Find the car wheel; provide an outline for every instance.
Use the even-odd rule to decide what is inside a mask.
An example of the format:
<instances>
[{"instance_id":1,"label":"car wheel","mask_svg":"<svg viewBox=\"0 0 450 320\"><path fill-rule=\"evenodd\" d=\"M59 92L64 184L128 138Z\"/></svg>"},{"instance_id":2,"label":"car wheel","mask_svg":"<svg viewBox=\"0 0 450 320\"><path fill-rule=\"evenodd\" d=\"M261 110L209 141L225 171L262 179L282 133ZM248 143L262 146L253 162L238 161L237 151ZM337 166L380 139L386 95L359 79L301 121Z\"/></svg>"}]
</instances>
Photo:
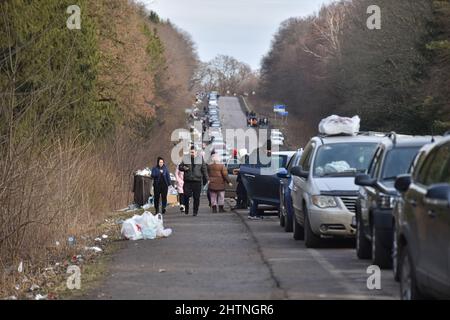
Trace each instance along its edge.
<instances>
[{"instance_id":1,"label":"car wheel","mask_svg":"<svg viewBox=\"0 0 450 320\"><path fill-rule=\"evenodd\" d=\"M293 217L293 238L296 240L304 240L304 230L303 226L300 225L297 221L296 217Z\"/></svg>"},{"instance_id":2,"label":"car wheel","mask_svg":"<svg viewBox=\"0 0 450 320\"><path fill-rule=\"evenodd\" d=\"M415 274L414 267L407 247L405 245L400 252L399 262L400 282L400 296L402 300L418 300L422 298L419 290L418 289Z\"/></svg>"},{"instance_id":3,"label":"car wheel","mask_svg":"<svg viewBox=\"0 0 450 320\"><path fill-rule=\"evenodd\" d=\"M285 224L284 228L285 232L293 232L293 216L288 214L288 213L285 209L285 214L284 218L285 220Z\"/></svg>"},{"instance_id":4,"label":"car wheel","mask_svg":"<svg viewBox=\"0 0 450 320\"><path fill-rule=\"evenodd\" d=\"M285 209L283 199L281 196L280 200L279 217L280 226L283 227L285 227L285 218L284 213Z\"/></svg>"},{"instance_id":5,"label":"car wheel","mask_svg":"<svg viewBox=\"0 0 450 320\"><path fill-rule=\"evenodd\" d=\"M383 269L389 268L393 267L392 266L391 254L382 244L387 242L383 241L387 234L380 232L379 228L376 228L375 223L373 223L372 230L372 260L373 264L378 266Z\"/></svg>"},{"instance_id":6,"label":"car wheel","mask_svg":"<svg viewBox=\"0 0 450 320\"><path fill-rule=\"evenodd\" d=\"M357 218L357 228L356 243L356 247L357 257L360 259L370 259L371 257L371 247L370 243L366 237L365 234L362 224L361 219L360 217L358 220Z\"/></svg>"},{"instance_id":7,"label":"car wheel","mask_svg":"<svg viewBox=\"0 0 450 320\"><path fill-rule=\"evenodd\" d=\"M395 225L395 223L393 227L394 231L393 241L392 248L392 263L394 278L394 280L398 282L399 280L399 276L398 259L399 261L398 252L398 248L397 235L398 237L397 230Z\"/></svg>"},{"instance_id":8,"label":"car wheel","mask_svg":"<svg viewBox=\"0 0 450 320\"><path fill-rule=\"evenodd\" d=\"M309 219L309 215L307 210L308 209L304 208L305 222L305 246L308 248L316 248L320 246L321 242L321 238L315 234L312 230Z\"/></svg>"}]
</instances>

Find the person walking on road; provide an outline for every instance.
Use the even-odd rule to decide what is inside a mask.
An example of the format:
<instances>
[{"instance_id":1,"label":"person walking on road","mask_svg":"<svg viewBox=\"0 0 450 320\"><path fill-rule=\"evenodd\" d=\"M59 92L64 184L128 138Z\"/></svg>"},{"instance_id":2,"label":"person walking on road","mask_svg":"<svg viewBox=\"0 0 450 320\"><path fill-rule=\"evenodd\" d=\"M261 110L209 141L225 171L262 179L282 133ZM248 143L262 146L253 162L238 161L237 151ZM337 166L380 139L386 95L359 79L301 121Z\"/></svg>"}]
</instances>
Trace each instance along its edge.
<instances>
[{"instance_id":1,"label":"person walking on road","mask_svg":"<svg viewBox=\"0 0 450 320\"><path fill-rule=\"evenodd\" d=\"M184 187L185 213L186 215L189 214L189 202L191 197L193 197L193 216L197 216L199 208L201 191L202 189L202 182L204 184L208 183L209 179L207 171L207 167L202 156L197 154L194 145L190 152L190 159L187 161L183 161L179 166L179 170L184 173Z\"/></svg>"},{"instance_id":2,"label":"person walking on road","mask_svg":"<svg viewBox=\"0 0 450 320\"><path fill-rule=\"evenodd\" d=\"M185 211L184 189L184 172L183 172L179 170L179 166L178 165L175 172L175 176L177 184L178 200L180 204L180 211L183 212Z\"/></svg>"},{"instance_id":3,"label":"person walking on road","mask_svg":"<svg viewBox=\"0 0 450 320\"><path fill-rule=\"evenodd\" d=\"M208 165L208 173L210 181L209 186L209 191L211 198L211 202L212 212L215 213L219 212L221 213L226 212L224 208L225 188L227 183L230 187L232 184L228 176L228 173L224 164L220 163L220 160L217 154L212 154L212 164Z\"/></svg>"},{"instance_id":4,"label":"person walking on road","mask_svg":"<svg viewBox=\"0 0 450 320\"><path fill-rule=\"evenodd\" d=\"M154 194L154 205L156 214L160 213L159 212L160 198L162 203L162 214L166 213L167 200L168 188L171 183L170 175L163 158L158 157L157 162L157 166L152 168L151 176L153 180Z\"/></svg>"}]
</instances>

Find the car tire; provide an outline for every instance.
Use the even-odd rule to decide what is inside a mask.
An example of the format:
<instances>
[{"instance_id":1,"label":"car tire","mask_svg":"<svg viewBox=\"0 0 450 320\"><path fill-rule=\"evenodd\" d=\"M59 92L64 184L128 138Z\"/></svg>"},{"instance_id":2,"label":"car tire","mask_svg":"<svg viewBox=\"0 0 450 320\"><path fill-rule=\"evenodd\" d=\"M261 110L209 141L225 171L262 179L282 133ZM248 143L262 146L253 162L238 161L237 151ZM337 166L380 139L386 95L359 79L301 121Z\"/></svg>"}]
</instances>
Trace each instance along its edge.
<instances>
[{"instance_id":1,"label":"car tire","mask_svg":"<svg viewBox=\"0 0 450 320\"><path fill-rule=\"evenodd\" d=\"M396 225L394 223L393 228L394 237L393 235L392 253L392 267L394 276L394 280L398 282L400 280L398 263L399 259L399 254L397 238L398 237Z\"/></svg>"},{"instance_id":2,"label":"car tire","mask_svg":"<svg viewBox=\"0 0 450 320\"><path fill-rule=\"evenodd\" d=\"M391 251L390 253L382 244L387 242L383 241L386 235L381 232L379 228L376 228L375 223L373 223L372 228L372 243L371 241L372 249L372 263L378 266L382 269L387 269L392 267Z\"/></svg>"},{"instance_id":3,"label":"car tire","mask_svg":"<svg viewBox=\"0 0 450 320\"><path fill-rule=\"evenodd\" d=\"M299 224L296 218L297 217L293 217L293 224L292 222L293 228L293 238L296 240L304 240L304 227Z\"/></svg>"},{"instance_id":4,"label":"car tire","mask_svg":"<svg viewBox=\"0 0 450 320\"><path fill-rule=\"evenodd\" d=\"M279 218L280 226L284 228L286 224L285 219L285 218L282 211L281 211L279 215Z\"/></svg>"},{"instance_id":5,"label":"car tire","mask_svg":"<svg viewBox=\"0 0 450 320\"><path fill-rule=\"evenodd\" d=\"M371 245L370 241L366 238L364 230L362 226L361 219L360 217L358 220L357 218L357 226L356 245L356 249L357 257L360 259L370 259L371 257Z\"/></svg>"},{"instance_id":6,"label":"car tire","mask_svg":"<svg viewBox=\"0 0 450 320\"><path fill-rule=\"evenodd\" d=\"M304 208L305 222L305 246L308 248L315 248L320 247L322 241L321 240L320 236L317 236L312 230L309 219L309 215L307 210L308 209Z\"/></svg>"},{"instance_id":7,"label":"car tire","mask_svg":"<svg viewBox=\"0 0 450 320\"><path fill-rule=\"evenodd\" d=\"M407 246L404 246L400 251L399 264L400 286L400 298L403 300L419 300L423 298L423 297L418 288L414 268L409 250Z\"/></svg>"},{"instance_id":8,"label":"car tire","mask_svg":"<svg viewBox=\"0 0 450 320\"><path fill-rule=\"evenodd\" d=\"M290 217L287 212L285 212L286 214L284 218L285 219L285 223L284 228L285 232L293 232L293 219L292 214Z\"/></svg>"}]
</instances>

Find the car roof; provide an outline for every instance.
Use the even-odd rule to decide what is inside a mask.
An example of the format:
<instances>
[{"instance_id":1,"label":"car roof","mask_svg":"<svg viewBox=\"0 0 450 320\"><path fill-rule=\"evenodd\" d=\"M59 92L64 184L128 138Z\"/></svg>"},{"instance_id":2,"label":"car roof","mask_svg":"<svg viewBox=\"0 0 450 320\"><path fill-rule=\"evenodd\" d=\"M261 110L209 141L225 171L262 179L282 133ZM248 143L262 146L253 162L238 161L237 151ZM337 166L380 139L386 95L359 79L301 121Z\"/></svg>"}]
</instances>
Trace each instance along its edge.
<instances>
[{"instance_id":1,"label":"car roof","mask_svg":"<svg viewBox=\"0 0 450 320\"><path fill-rule=\"evenodd\" d=\"M420 150L419 153L426 152L428 153L429 152L434 149L434 148L450 142L450 135L447 135L447 133L444 137L438 136L440 137L435 137L435 142L424 145Z\"/></svg>"},{"instance_id":2,"label":"car roof","mask_svg":"<svg viewBox=\"0 0 450 320\"><path fill-rule=\"evenodd\" d=\"M320 144L347 143L378 143L382 141L382 139L386 137L386 134L376 133L363 133L365 134L351 135L347 135L325 136L316 136L311 139L315 141Z\"/></svg>"},{"instance_id":3,"label":"car roof","mask_svg":"<svg viewBox=\"0 0 450 320\"><path fill-rule=\"evenodd\" d=\"M422 136L402 135L398 135L395 137L387 137L382 140L381 143L382 144L389 148L415 147L421 147L426 144L439 141L443 138L440 136L432 137L434 136Z\"/></svg>"}]
</instances>

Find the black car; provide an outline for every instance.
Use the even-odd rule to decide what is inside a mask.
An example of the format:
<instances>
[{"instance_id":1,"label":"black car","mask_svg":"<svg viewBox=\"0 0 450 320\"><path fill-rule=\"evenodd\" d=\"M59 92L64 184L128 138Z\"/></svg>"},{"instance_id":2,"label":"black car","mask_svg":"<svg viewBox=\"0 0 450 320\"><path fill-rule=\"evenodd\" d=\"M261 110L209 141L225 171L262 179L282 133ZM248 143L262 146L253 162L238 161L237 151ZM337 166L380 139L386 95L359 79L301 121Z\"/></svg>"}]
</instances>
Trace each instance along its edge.
<instances>
[{"instance_id":1,"label":"black car","mask_svg":"<svg viewBox=\"0 0 450 320\"><path fill-rule=\"evenodd\" d=\"M432 141L432 137L404 136L399 136L393 133L381 141L369 168L367 174L360 174L355 179L355 184L360 186L356 207L356 213L357 241L356 250L358 258L363 259L372 259L373 264L383 268L390 268L392 264L393 220L392 212L395 202L399 195L394 186L396 177L401 174L407 173L415 157L422 146Z\"/></svg>"},{"instance_id":2,"label":"black car","mask_svg":"<svg viewBox=\"0 0 450 320\"><path fill-rule=\"evenodd\" d=\"M397 178L395 185L396 189L401 193L401 201L394 212L395 224L395 247L398 253L398 266L401 294L402 299L438 298L443 299L450 299L450 137L446 137L438 142L425 146L420 150L412 167L411 174L403 175Z\"/></svg>"},{"instance_id":3,"label":"black car","mask_svg":"<svg viewBox=\"0 0 450 320\"><path fill-rule=\"evenodd\" d=\"M287 151L282 152L274 152L271 157L278 164L276 168L272 168L270 164L261 164L258 157L258 164L241 164L240 168L240 172L243 184L247 192L249 199L258 203L258 210L261 215L265 210L270 211L276 211L279 215L280 199L279 193L280 179L277 174L280 168L285 168L295 152Z\"/></svg>"}]
</instances>

